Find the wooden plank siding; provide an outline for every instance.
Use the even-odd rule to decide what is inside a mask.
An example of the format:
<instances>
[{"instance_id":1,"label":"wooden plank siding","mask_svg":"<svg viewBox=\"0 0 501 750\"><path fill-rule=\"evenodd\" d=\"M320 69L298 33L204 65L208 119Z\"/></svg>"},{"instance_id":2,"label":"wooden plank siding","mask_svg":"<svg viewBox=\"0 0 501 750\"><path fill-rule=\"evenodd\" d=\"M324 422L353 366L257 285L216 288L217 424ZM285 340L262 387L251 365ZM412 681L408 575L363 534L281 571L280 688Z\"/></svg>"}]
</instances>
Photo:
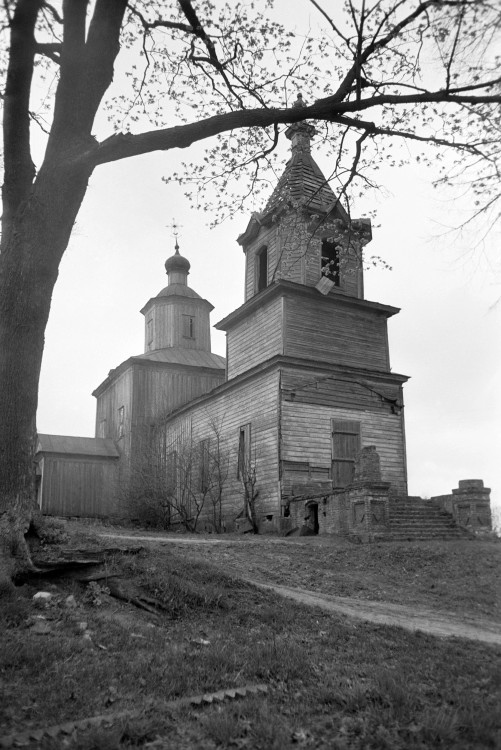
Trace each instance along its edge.
<instances>
[{"instance_id":1,"label":"wooden plank siding","mask_svg":"<svg viewBox=\"0 0 501 750\"><path fill-rule=\"evenodd\" d=\"M282 279L301 284L305 284L307 266L310 260L310 246L311 234L308 229L306 222L296 215L288 215L283 217L278 226L278 234L275 254L272 260L275 274L275 280Z\"/></svg>"},{"instance_id":2,"label":"wooden plank siding","mask_svg":"<svg viewBox=\"0 0 501 750\"><path fill-rule=\"evenodd\" d=\"M216 371L205 370L201 368L186 368L171 366L155 366L134 364L134 384L133 423L137 425L153 419L161 419L173 410L210 391L223 382L225 378L224 370Z\"/></svg>"},{"instance_id":3,"label":"wooden plank siding","mask_svg":"<svg viewBox=\"0 0 501 750\"><path fill-rule=\"evenodd\" d=\"M130 455L131 441L132 411L133 385L133 368L128 368L113 381L97 399L96 412L96 437L110 438L115 440L121 454ZM123 435L120 437L119 420L119 409L124 406L124 418Z\"/></svg>"},{"instance_id":4,"label":"wooden plank siding","mask_svg":"<svg viewBox=\"0 0 501 750\"><path fill-rule=\"evenodd\" d=\"M265 301L262 306L258 307L243 318L228 330L227 337L227 354L228 380L248 370L254 366L282 352L283 344L282 332L283 300L280 296L276 296Z\"/></svg>"},{"instance_id":5,"label":"wooden plank siding","mask_svg":"<svg viewBox=\"0 0 501 750\"><path fill-rule=\"evenodd\" d=\"M246 301L252 297L257 293L256 262L256 257L262 248L266 247L268 251L268 283L270 283L274 273L277 254L276 244L277 240L277 230L275 225L270 227L262 227L257 236L245 249L246 258L245 279L245 299Z\"/></svg>"},{"instance_id":6,"label":"wooden plank siding","mask_svg":"<svg viewBox=\"0 0 501 750\"><path fill-rule=\"evenodd\" d=\"M271 372L257 375L235 386L226 388L207 399L202 399L196 404L186 407L178 416L174 415L159 428L157 439L161 441L167 454L188 437L195 444L205 439L214 440L214 423L220 433L223 453L229 457L229 473L224 489L222 503L224 516L232 522L243 509L243 498L241 481L237 478L239 437L241 427L250 423L251 443L251 456L256 465L259 494L257 506L259 516L270 514L276 515L280 513L278 451L278 428L277 411L279 400L279 369Z\"/></svg>"},{"instance_id":7,"label":"wooden plank siding","mask_svg":"<svg viewBox=\"0 0 501 750\"><path fill-rule=\"evenodd\" d=\"M323 305L320 300L303 297L299 298L287 295L285 307L287 324L284 353L287 355L351 366L384 371L389 369L389 361L386 316L376 314L372 309L348 309L340 305L335 305L326 300Z\"/></svg>"},{"instance_id":8,"label":"wooden plank siding","mask_svg":"<svg viewBox=\"0 0 501 750\"><path fill-rule=\"evenodd\" d=\"M370 372L365 375L358 375L342 370L328 374L321 370L285 369L282 376L282 387L284 398L298 402L325 405L331 407L379 410L391 413L393 404L400 406L403 402L402 386L399 382L391 382L391 373L381 383L381 379L370 378Z\"/></svg>"},{"instance_id":9,"label":"wooden plank siding","mask_svg":"<svg viewBox=\"0 0 501 750\"><path fill-rule=\"evenodd\" d=\"M145 332L145 351L174 347L210 351L211 346L210 339L210 323L207 307L212 308L204 299L174 297L159 297L154 299L154 304L146 307L145 317L146 321ZM193 338L184 336L183 321L184 314L195 318L194 323ZM151 342L149 342L148 323L151 319L153 328Z\"/></svg>"},{"instance_id":10,"label":"wooden plank siding","mask_svg":"<svg viewBox=\"0 0 501 750\"><path fill-rule=\"evenodd\" d=\"M119 508L117 502L117 487L119 463L117 459L101 458L95 457L91 459L73 456L69 457L48 455L43 458L42 473L41 509L44 514L67 517L71 516L82 517L106 517L119 515Z\"/></svg>"},{"instance_id":11,"label":"wooden plank siding","mask_svg":"<svg viewBox=\"0 0 501 750\"><path fill-rule=\"evenodd\" d=\"M381 461L382 480L390 482L398 492L406 493L405 441L403 427L403 418L399 415L385 412L380 409L343 408L319 404L297 402L284 398L282 402L281 451L282 460L290 462L308 462L311 466L330 470L332 457L332 420L359 421L361 446L375 445Z\"/></svg>"}]
</instances>

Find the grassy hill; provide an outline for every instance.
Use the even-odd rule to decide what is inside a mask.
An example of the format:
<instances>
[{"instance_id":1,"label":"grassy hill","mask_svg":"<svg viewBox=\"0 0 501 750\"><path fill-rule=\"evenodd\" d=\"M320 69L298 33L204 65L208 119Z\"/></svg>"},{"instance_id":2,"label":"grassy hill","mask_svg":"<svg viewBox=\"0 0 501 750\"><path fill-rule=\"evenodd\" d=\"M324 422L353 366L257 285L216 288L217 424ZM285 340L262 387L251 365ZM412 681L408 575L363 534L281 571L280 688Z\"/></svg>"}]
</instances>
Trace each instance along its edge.
<instances>
[{"instance_id":1,"label":"grassy hill","mask_svg":"<svg viewBox=\"0 0 501 750\"><path fill-rule=\"evenodd\" d=\"M156 600L162 609L148 611L111 597L104 581L87 585L65 580L23 585L0 603L1 638L0 663L0 736L54 726L53 737L39 734L34 740L25 739L26 747L110 750L128 747L163 748L338 748L492 748L501 747L501 695L500 648L460 639L441 639L396 628L368 624L297 605L257 589L237 578L242 572L275 580L381 600L423 603L458 612L462 610L500 620L499 566L501 545L478 542L358 546L344 544L335 539L292 542L253 538L226 540L223 544L167 547L153 545L138 555L114 555L108 560L109 574L119 573L145 595L144 602ZM172 703L178 699L251 684L265 685L268 692L198 707ZM110 726L57 729L60 725L99 715L115 716ZM103 541L80 535L73 545L99 548ZM31 597L42 588L52 595L48 603L37 606Z\"/></svg>"}]
</instances>

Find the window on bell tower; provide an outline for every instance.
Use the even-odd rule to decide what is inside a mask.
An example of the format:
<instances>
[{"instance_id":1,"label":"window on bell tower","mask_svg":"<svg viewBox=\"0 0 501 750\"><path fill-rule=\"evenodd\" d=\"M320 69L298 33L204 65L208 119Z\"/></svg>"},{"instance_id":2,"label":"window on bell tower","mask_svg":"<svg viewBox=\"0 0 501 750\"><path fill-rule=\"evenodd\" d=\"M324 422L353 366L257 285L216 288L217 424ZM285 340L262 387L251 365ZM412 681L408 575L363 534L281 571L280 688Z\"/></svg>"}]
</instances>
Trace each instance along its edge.
<instances>
[{"instance_id":1,"label":"window on bell tower","mask_svg":"<svg viewBox=\"0 0 501 750\"><path fill-rule=\"evenodd\" d=\"M195 317L190 315L183 315L183 338L194 339L195 337Z\"/></svg>"},{"instance_id":2,"label":"window on bell tower","mask_svg":"<svg viewBox=\"0 0 501 750\"><path fill-rule=\"evenodd\" d=\"M322 242L321 257L321 268L322 276L325 276L331 280L336 286L340 286L340 249L338 245L336 245L332 239L324 239Z\"/></svg>"},{"instance_id":3,"label":"window on bell tower","mask_svg":"<svg viewBox=\"0 0 501 750\"><path fill-rule=\"evenodd\" d=\"M266 288L268 284L268 251L266 246L263 246L256 254L256 292L259 292Z\"/></svg>"}]
</instances>

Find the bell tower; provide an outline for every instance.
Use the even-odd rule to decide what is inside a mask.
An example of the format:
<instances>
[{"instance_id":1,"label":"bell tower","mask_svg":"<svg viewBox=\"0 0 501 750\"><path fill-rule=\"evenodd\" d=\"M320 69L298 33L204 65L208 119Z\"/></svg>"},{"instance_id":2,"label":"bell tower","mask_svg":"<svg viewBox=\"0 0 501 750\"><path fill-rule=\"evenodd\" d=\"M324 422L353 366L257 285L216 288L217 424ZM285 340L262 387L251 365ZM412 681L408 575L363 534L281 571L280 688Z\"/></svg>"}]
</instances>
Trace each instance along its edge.
<instances>
[{"instance_id":1,"label":"bell tower","mask_svg":"<svg viewBox=\"0 0 501 750\"><path fill-rule=\"evenodd\" d=\"M317 131L307 121L290 125L285 134L291 143L291 155L285 169L263 211L253 214L245 232L238 238L246 257L245 300L249 299L276 281L283 280L314 287L320 283L319 291L325 294L334 288L343 293L363 299L363 283L362 250L371 238L370 219L354 220L350 218L311 155L311 140ZM305 107L300 93L295 108Z\"/></svg>"}]
</instances>

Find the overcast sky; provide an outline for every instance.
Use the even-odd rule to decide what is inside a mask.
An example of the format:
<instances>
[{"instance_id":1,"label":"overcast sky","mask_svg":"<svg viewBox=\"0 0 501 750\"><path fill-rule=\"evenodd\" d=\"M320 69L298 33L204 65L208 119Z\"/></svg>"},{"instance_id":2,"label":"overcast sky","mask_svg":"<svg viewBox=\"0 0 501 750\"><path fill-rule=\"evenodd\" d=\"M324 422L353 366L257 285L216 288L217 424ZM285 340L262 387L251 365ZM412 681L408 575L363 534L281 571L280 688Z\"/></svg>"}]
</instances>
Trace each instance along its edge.
<instances>
[{"instance_id":1,"label":"overcast sky","mask_svg":"<svg viewBox=\"0 0 501 750\"><path fill-rule=\"evenodd\" d=\"M501 362L499 342L501 303L500 271L492 266L496 235L485 250L467 248L444 235L445 226L453 224L455 207L431 189L425 172L412 167L388 172L383 179L391 194L378 200L378 221L369 250L385 258L394 270L371 269L365 272L366 299L398 306L402 311L389 321L391 366L394 371L412 376L404 389L410 494L427 496L449 492L461 478L481 478L498 499L501 483L499 426L501 415L499 392ZM142 352L144 340L142 306L167 283L163 263L173 251L172 220L179 222L181 252L192 262L189 285L214 305L212 324L243 303L244 256L235 238L245 229L250 215L244 214L214 230L207 229L207 217L189 205L179 188L162 184L161 177L173 170L178 154L155 154L102 167L93 177L56 285L46 339L37 425L40 432L89 436L94 434L95 399L90 394L110 371L128 357ZM224 334L213 331L212 351L225 355ZM326 174L330 166L316 157ZM366 211L355 208L354 216L363 216Z\"/></svg>"},{"instance_id":2,"label":"overcast sky","mask_svg":"<svg viewBox=\"0 0 501 750\"><path fill-rule=\"evenodd\" d=\"M493 231L483 245L475 247L477 237L470 234L459 241L445 231L464 219L466 203L451 203L449 197L431 189L431 172L413 165L403 169L381 169L381 181L389 192L352 208L353 216L362 217L376 206L380 227L375 227L368 253L381 256L394 270L370 269L365 275L366 299L401 307L401 313L389 320L391 369L412 377L405 387L405 410L410 494L427 496L450 492L459 479L480 478L493 490L493 499L501 505L500 425L501 420L500 375L501 264L499 260L500 229ZM163 263L173 251L174 241L170 227L174 218L180 225L180 250L192 263L189 285L214 305L213 324L243 303L244 256L235 238L245 230L252 208L214 230L207 229L209 218L188 203L179 187L164 184L160 178L175 171L182 159L193 161L203 153L197 145L184 152L157 153L100 167L94 174L56 284L47 332L39 401L38 428L41 433L94 436L95 399L90 394L110 371L130 356L143 352L144 319L138 310L167 283ZM224 333L213 331L213 351L225 355ZM332 173L332 164L312 148L315 157L326 176ZM310 5L297 2L286 6L288 15ZM289 144L281 145L285 165ZM309 17L301 23L307 29Z\"/></svg>"}]
</instances>

